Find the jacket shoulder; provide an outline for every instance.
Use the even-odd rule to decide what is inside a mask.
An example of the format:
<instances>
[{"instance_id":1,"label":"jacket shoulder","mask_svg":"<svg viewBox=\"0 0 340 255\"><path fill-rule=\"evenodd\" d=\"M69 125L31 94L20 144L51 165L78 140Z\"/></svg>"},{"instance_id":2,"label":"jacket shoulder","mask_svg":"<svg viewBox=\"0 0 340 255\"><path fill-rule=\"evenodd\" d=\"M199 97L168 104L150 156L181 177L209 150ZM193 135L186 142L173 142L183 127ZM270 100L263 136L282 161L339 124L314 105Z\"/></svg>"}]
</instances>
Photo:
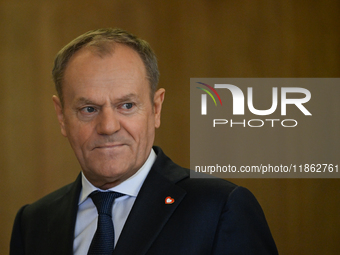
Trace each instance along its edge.
<instances>
[{"instance_id":1,"label":"jacket shoulder","mask_svg":"<svg viewBox=\"0 0 340 255\"><path fill-rule=\"evenodd\" d=\"M25 208L25 214L31 212L29 211L34 211L40 208L41 209L48 206L56 201L57 201L69 194L70 192L75 191L77 191L73 189L78 189L77 185L78 186L80 186L79 189L79 193L80 191L80 187L81 187L80 180L79 181L77 177L77 180L74 182L66 185L48 194L36 201L31 204L27 205Z\"/></svg>"},{"instance_id":2,"label":"jacket shoulder","mask_svg":"<svg viewBox=\"0 0 340 255\"><path fill-rule=\"evenodd\" d=\"M45 196L33 203L22 207L17 214L13 227L10 249L10 254L66 254L64 249L72 251L74 225L76 217L77 208L81 186L81 181L79 175L76 181L61 188ZM52 249L54 253L47 253ZM65 245L58 245L62 243Z\"/></svg>"},{"instance_id":3,"label":"jacket shoulder","mask_svg":"<svg viewBox=\"0 0 340 255\"><path fill-rule=\"evenodd\" d=\"M222 179L218 178L214 178L208 175L200 173L197 173L189 169L181 167L175 163L168 157L164 153L159 147L153 147L157 155L157 159L154 165L152 170L159 173L168 180L173 183L180 187L188 193L188 195L193 194L202 198L205 197L222 197L226 198L239 186L229 181Z\"/></svg>"}]
</instances>

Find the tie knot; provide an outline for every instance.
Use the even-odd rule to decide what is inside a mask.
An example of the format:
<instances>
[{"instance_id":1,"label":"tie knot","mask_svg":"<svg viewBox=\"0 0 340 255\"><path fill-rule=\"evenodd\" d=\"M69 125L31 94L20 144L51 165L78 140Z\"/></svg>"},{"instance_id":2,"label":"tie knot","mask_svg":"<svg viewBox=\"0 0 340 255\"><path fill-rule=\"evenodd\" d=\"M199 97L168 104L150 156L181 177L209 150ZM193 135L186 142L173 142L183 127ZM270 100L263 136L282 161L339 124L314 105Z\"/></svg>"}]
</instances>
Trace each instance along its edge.
<instances>
[{"instance_id":1,"label":"tie knot","mask_svg":"<svg viewBox=\"0 0 340 255\"><path fill-rule=\"evenodd\" d=\"M112 206L114 202L115 199L119 197L124 196L125 195L120 193L109 191L111 192L106 192L94 191L89 195L93 201L97 209L99 215L100 214L106 214L110 216L111 218L112 214Z\"/></svg>"}]
</instances>

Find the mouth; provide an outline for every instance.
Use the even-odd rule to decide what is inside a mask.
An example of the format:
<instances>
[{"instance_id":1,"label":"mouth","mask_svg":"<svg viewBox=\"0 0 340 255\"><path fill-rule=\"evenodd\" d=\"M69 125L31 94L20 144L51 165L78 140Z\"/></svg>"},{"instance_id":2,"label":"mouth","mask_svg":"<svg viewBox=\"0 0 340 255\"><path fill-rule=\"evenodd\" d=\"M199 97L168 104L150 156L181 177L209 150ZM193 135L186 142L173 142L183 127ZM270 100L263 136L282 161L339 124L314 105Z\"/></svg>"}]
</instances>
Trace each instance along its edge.
<instances>
[{"instance_id":1,"label":"mouth","mask_svg":"<svg viewBox=\"0 0 340 255\"><path fill-rule=\"evenodd\" d=\"M93 150L98 149L117 149L122 147L126 144L101 144L103 145L98 145L93 148Z\"/></svg>"}]
</instances>

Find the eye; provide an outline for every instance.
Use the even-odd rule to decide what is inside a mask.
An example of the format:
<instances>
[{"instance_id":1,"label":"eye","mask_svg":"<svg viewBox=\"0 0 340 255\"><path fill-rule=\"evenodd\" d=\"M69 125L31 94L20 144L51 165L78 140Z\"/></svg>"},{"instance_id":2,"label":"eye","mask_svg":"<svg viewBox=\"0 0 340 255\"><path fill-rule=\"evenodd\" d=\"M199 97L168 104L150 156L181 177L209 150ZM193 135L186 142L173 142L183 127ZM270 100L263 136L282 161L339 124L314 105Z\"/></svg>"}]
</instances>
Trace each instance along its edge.
<instances>
[{"instance_id":1,"label":"eye","mask_svg":"<svg viewBox=\"0 0 340 255\"><path fill-rule=\"evenodd\" d=\"M88 106L83 108L82 107L81 111L87 113L92 113L96 111L96 109L94 107Z\"/></svg>"},{"instance_id":2,"label":"eye","mask_svg":"<svg viewBox=\"0 0 340 255\"><path fill-rule=\"evenodd\" d=\"M132 108L134 104L132 103L124 103L121 108L123 109L127 109L127 110Z\"/></svg>"}]
</instances>

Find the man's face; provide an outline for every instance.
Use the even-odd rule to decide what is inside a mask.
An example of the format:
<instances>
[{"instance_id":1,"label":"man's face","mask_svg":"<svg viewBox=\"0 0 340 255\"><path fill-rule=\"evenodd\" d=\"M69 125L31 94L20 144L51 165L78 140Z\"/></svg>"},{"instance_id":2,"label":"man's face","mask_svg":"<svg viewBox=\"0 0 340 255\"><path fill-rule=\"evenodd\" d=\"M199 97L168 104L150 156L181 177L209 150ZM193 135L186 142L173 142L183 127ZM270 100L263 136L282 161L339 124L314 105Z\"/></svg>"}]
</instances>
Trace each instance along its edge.
<instances>
[{"instance_id":1,"label":"man's face","mask_svg":"<svg viewBox=\"0 0 340 255\"><path fill-rule=\"evenodd\" d=\"M154 141L155 129L160 126L160 118L161 108L164 97L164 89L159 89L155 94L153 103L150 99L150 88L144 64L138 54L129 47L119 44L115 44L113 54L101 57L88 48L84 48L77 52L70 60L65 71L63 85L64 107L63 110L59 98L54 95L53 100L63 135L68 138L85 175L92 184L103 189L110 188L117 185L131 176L143 165L149 155Z\"/></svg>"}]
</instances>

